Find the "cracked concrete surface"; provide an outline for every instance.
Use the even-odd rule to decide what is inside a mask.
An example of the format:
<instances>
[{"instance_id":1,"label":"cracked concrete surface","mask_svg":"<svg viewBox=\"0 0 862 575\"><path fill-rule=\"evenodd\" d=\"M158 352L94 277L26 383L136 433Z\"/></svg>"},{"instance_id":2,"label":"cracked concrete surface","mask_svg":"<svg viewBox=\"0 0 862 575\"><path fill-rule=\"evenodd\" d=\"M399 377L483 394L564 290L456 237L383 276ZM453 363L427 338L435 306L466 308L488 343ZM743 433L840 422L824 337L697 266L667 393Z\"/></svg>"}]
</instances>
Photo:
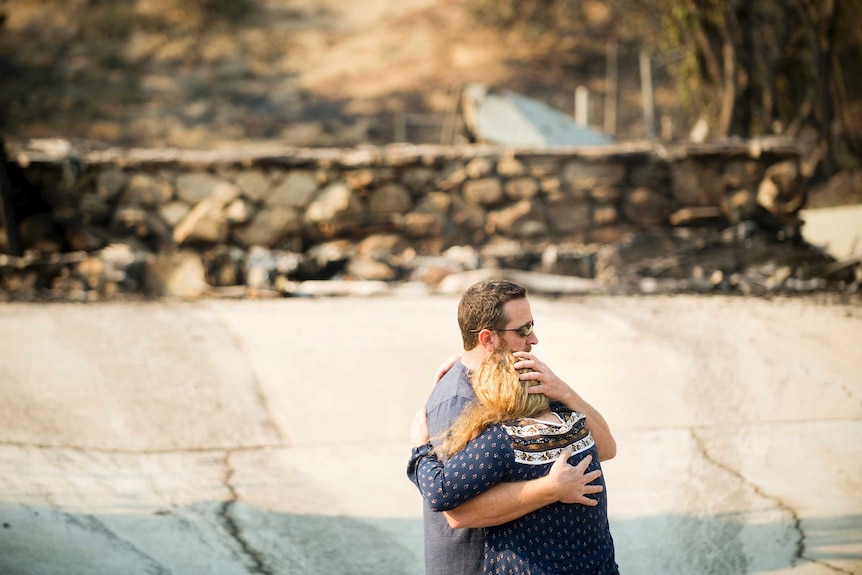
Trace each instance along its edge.
<instances>
[{"instance_id":1,"label":"cracked concrete surface","mask_svg":"<svg viewBox=\"0 0 862 575\"><path fill-rule=\"evenodd\" d=\"M435 365L458 348L454 298L405 296L392 298L79 305L3 305L0 315L0 573L14 575L146 573L413 574L422 570L421 505L405 474L408 423L427 392ZM796 300L748 300L740 298L599 298L557 299L532 297L539 356L605 414L618 440L618 457L604 464L612 529L623 574L862 574L862 309Z\"/></svg>"}]
</instances>

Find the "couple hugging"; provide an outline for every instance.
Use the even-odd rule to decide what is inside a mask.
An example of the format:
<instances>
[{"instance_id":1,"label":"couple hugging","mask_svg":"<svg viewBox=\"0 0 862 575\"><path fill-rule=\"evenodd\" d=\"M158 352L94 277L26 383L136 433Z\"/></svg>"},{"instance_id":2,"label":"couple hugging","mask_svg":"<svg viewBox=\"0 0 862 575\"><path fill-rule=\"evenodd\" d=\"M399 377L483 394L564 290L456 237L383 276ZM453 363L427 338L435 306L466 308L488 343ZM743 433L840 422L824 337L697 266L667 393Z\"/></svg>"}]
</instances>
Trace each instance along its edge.
<instances>
[{"instance_id":1,"label":"couple hugging","mask_svg":"<svg viewBox=\"0 0 862 575\"><path fill-rule=\"evenodd\" d=\"M434 388L425 406L417 412L411 431L412 451L406 472L424 498L425 575L530 574L619 574L607 517L607 504L600 462L615 457L616 445L604 417L530 352L538 342L525 287L503 280L487 280L471 286L459 301L458 320L464 347L463 353L442 365Z\"/></svg>"}]
</instances>

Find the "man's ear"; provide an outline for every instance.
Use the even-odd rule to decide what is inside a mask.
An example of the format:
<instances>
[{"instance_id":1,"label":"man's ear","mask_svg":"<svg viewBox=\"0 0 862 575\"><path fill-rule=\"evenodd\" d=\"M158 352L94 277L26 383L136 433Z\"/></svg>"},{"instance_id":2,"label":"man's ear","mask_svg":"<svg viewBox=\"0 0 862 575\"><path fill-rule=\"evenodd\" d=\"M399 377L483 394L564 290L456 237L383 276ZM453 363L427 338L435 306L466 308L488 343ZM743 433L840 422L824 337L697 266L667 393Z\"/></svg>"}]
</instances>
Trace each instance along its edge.
<instances>
[{"instance_id":1,"label":"man's ear","mask_svg":"<svg viewBox=\"0 0 862 575\"><path fill-rule=\"evenodd\" d=\"M495 347L493 332L489 330L485 329L478 334L478 338L479 344L489 352L494 351Z\"/></svg>"}]
</instances>

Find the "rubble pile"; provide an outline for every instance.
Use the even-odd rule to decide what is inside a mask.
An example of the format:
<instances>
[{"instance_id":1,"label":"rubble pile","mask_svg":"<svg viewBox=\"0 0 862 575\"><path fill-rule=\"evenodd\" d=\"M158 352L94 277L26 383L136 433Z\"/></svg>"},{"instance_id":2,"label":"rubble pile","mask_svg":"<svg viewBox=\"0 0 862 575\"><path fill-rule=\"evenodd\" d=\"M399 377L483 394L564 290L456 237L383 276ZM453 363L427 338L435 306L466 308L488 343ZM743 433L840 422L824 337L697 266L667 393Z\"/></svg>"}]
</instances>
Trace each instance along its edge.
<instances>
[{"instance_id":1,"label":"rubble pile","mask_svg":"<svg viewBox=\"0 0 862 575\"><path fill-rule=\"evenodd\" d=\"M92 301L123 297L274 297L387 292L408 287L445 293L480 275L510 276L540 293L733 293L758 295L826 291L856 293L862 276L859 261L839 261L804 241L797 213L806 202L795 149L783 142L739 142L670 150L649 144L605 146L547 151L475 146L252 150L195 153L170 150L74 150L70 145L27 143L9 148L9 205L0 260L0 299L7 301L57 300Z\"/></svg>"}]
</instances>

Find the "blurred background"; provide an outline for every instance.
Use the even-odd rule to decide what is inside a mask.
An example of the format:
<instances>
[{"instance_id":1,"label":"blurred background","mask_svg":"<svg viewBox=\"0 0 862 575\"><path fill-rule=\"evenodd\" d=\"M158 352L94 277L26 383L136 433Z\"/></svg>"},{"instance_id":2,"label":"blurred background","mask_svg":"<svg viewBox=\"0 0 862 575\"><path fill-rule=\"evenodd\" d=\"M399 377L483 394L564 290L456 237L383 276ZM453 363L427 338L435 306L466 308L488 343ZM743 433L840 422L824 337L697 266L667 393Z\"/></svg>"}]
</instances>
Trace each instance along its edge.
<instances>
[{"instance_id":1,"label":"blurred background","mask_svg":"<svg viewBox=\"0 0 862 575\"><path fill-rule=\"evenodd\" d=\"M653 138L676 140L785 135L805 146L810 208L862 202L860 137L862 126L862 2L809 0L716 1L712 0L388 0L184 0L3 0L0 4L0 130L7 139L66 138L78 146L224 148L265 141L293 146L336 147L398 142L446 144L475 140L458 115L465 85L476 84L520 94L573 117L580 102L580 121L618 140ZM645 114L645 88L649 88L650 114Z\"/></svg>"}]
</instances>

